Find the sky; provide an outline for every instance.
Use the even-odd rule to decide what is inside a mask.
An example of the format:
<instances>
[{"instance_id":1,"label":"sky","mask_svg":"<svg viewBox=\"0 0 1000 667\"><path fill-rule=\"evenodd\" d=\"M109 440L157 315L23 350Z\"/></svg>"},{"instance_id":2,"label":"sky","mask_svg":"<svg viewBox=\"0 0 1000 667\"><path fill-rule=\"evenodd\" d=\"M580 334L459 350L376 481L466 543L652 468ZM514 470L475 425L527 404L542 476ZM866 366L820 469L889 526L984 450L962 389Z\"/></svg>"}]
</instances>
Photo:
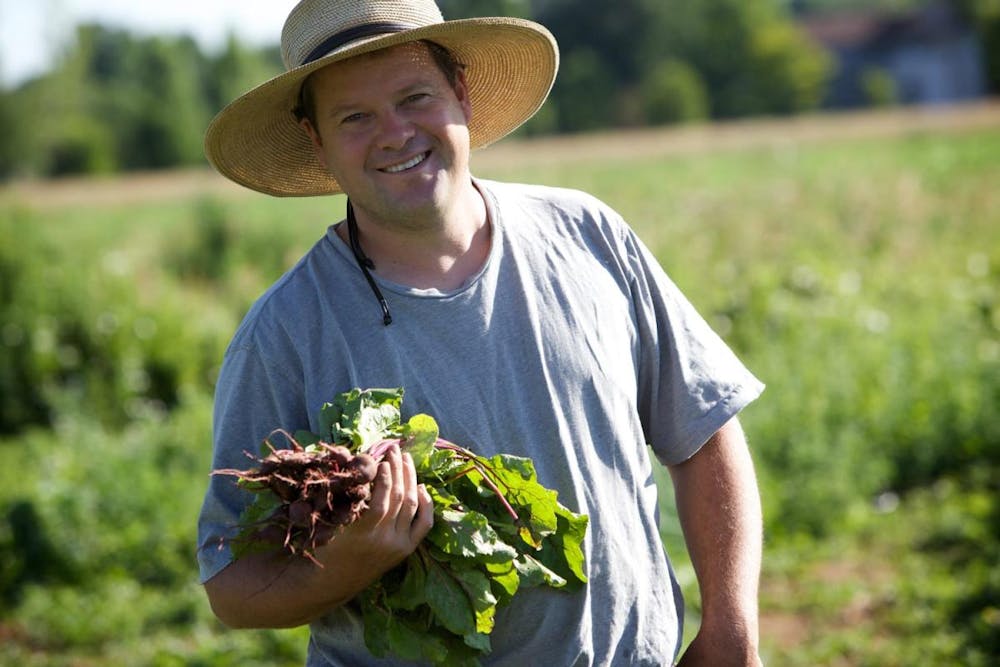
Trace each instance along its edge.
<instances>
[{"instance_id":1,"label":"sky","mask_svg":"<svg viewBox=\"0 0 1000 667\"><path fill-rule=\"evenodd\" d=\"M250 44L275 44L279 43L282 24L297 0L0 0L0 85L12 86L47 69L58 52L71 39L74 26L83 21L97 21L110 26L128 29L139 34L184 33L193 36L206 52L218 47L231 31Z\"/></svg>"}]
</instances>

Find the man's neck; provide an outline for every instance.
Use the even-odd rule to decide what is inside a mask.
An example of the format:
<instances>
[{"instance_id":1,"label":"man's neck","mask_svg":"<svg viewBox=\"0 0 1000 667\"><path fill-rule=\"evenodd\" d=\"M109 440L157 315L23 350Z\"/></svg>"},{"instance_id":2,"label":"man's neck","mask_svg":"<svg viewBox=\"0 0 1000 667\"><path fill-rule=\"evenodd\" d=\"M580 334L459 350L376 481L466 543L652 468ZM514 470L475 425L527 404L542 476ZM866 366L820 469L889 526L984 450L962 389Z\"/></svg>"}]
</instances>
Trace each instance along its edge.
<instances>
[{"instance_id":1,"label":"man's neck","mask_svg":"<svg viewBox=\"0 0 1000 667\"><path fill-rule=\"evenodd\" d=\"M482 194L470 183L468 189L455 199L453 205L432 218L391 223L373 221L356 211L359 235L358 240L365 253L374 263L376 274L394 282L417 288L449 290L458 288L482 268L490 252L492 232ZM345 242L349 242L346 225L342 225L337 232Z\"/></svg>"}]
</instances>

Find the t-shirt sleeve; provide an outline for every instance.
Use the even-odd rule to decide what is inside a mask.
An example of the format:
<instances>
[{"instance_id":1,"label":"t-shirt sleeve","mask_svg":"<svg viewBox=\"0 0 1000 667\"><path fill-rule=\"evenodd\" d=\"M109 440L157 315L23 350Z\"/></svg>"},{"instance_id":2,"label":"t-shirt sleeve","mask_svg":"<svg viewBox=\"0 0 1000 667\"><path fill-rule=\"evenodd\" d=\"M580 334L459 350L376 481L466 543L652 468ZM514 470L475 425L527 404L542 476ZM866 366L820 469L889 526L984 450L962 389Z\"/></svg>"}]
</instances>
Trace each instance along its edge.
<instances>
[{"instance_id":1,"label":"t-shirt sleeve","mask_svg":"<svg viewBox=\"0 0 1000 667\"><path fill-rule=\"evenodd\" d=\"M666 274L654 256L635 234L629 231L626 239L632 276L632 292L638 330L639 360L639 403L640 417L647 440L660 462L669 465L679 463L690 457L721 427L762 393L764 386L744 365L697 311Z\"/></svg>"},{"instance_id":2,"label":"t-shirt sleeve","mask_svg":"<svg viewBox=\"0 0 1000 667\"><path fill-rule=\"evenodd\" d=\"M224 359L216 389L213 422L213 446L212 469L245 469L257 465L247 454L258 455L264 442L279 428L293 430L305 424L305 408L302 404L302 385L278 364L265 360L257 345L249 344L244 346L232 346ZM200 580L204 583L231 562L232 554L227 541L236 534L240 514L253 497L251 493L238 489L235 477L228 475L212 475L199 517L198 532ZM276 447L287 446L287 440L277 435L271 439Z\"/></svg>"}]
</instances>

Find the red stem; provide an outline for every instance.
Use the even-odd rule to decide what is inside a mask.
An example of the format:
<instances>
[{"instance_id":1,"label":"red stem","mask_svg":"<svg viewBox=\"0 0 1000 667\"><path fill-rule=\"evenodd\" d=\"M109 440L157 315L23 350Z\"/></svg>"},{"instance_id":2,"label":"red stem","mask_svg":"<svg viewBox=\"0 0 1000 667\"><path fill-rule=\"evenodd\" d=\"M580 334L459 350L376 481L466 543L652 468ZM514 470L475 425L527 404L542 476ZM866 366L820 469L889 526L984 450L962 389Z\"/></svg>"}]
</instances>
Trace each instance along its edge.
<instances>
[{"instance_id":1,"label":"red stem","mask_svg":"<svg viewBox=\"0 0 1000 667\"><path fill-rule=\"evenodd\" d=\"M483 459L470 451L448 441L438 438L435 444L435 448L450 450L458 454L467 461L479 472L487 486L492 490L514 521L518 523L520 522L519 516L512 506L508 502L503 493L487 472L488 466L483 463ZM461 474L467 474L467 471Z\"/></svg>"}]
</instances>

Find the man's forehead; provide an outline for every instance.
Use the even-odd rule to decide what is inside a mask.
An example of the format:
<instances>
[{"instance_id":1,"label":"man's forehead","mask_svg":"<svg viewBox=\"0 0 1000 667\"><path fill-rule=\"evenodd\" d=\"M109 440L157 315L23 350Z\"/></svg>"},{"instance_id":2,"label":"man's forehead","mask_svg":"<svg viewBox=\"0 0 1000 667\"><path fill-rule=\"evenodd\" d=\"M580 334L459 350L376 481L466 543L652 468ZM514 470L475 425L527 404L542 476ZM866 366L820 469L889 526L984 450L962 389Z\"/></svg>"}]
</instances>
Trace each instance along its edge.
<instances>
[{"instance_id":1,"label":"man's forehead","mask_svg":"<svg viewBox=\"0 0 1000 667\"><path fill-rule=\"evenodd\" d=\"M418 41L401 44L354 56L344 60L333 63L317 71L316 74L327 72L342 72L369 67L376 61L391 59L398 62L401 67L410 64L415 68L436 67L434 59L427 44Z\"/></svg>"}]
</instances>

